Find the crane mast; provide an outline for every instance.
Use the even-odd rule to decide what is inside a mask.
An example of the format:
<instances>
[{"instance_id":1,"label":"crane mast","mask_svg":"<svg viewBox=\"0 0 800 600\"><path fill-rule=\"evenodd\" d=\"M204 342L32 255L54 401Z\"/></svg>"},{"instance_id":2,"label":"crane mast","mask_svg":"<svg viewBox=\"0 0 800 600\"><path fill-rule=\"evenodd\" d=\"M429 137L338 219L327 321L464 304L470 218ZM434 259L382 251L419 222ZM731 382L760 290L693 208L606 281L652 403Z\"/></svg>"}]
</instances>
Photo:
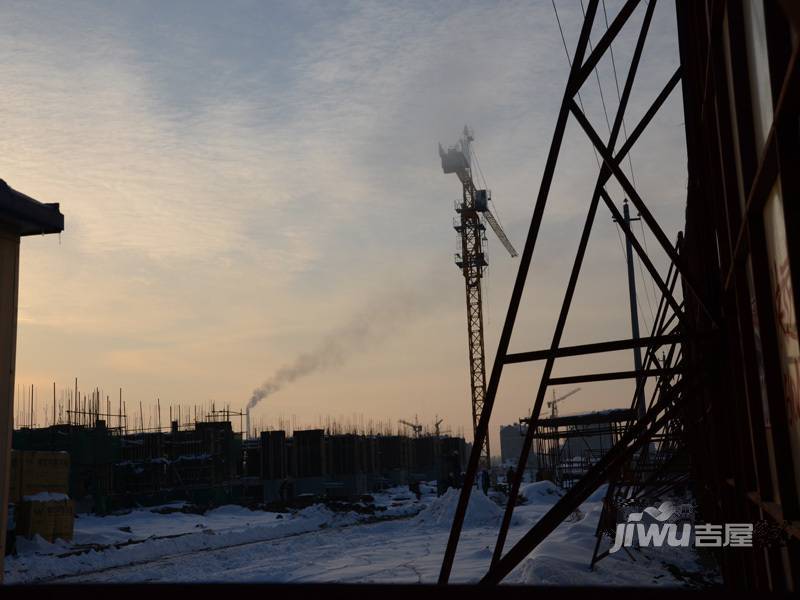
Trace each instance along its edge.
<instances>
[{"instance_id":1,"label":"crane mast","mask_svg":"<svg viewBox=\"0 0 800 600\"><path fill-rule=\"evenodd\" d=\"M489 191L476 188L472 177L470 145L474 138L471 131L465 126L462 137L458 144L446 151L439 144L439 152L444 173L456 173L462 185L462 198L456 205L457 218L454 227L459 236L461 253L455 255L455 262L462 272L465 282L468 342L473 430L474 435L482 412L486 393L486 374L483 323L482 284L483 269L488 266L484 250L486 238L482 215L486 218L502 243L513 257L517 254L494 216L488 209ZM489 436L485 436L481 454L483 465L487 469L491 466Z\"/></svg>"},{"instance_id":2,"label":"crane mast","mask_svg":"<svg viewBox=\"0 0 800 600\"><path fill-rule=\"evenodd\" d=\"M486 391L486 379L483 319L482 284L483 269L487 264L483 250L484 228L475 209L475 187L469 173L464 177L459 177L462 181L462 205L456 209L460 216L460 221L456 228L461 240L461 254L456 256L456 264L461 270L465 280L468 344L472 406L473 434L476 430L482 413ZM481 455L486 469L491 465L489 436L485 436Z\"/></svg>"}]
</instances>

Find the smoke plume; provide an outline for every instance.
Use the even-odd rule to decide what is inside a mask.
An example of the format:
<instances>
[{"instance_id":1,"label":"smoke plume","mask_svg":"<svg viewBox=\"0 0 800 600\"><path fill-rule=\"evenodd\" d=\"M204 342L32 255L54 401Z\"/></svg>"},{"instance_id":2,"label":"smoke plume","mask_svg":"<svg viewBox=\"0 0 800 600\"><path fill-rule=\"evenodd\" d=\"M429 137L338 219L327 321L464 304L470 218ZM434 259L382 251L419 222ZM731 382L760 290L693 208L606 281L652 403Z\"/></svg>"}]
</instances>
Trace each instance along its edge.
<instances>
[{"instance_id":1,"label":"smoke plume","mask_svg":"<svg viewBox=\"0 0 800 600\"><path fill-rule=\"evenodd\" d=\"M352 356L372 349L376 343L384 339L392 333L408 326L409 322L426 313L432 299L424 297L418 294L401 292L392 294L371 303L349 321L323 338L315 348L301 354L290 363L280 368L267 380L253 391L246 408L247 413L263 400L283 389L291 383L320 371L342 365Z\"/></svg>"}]
</instances>

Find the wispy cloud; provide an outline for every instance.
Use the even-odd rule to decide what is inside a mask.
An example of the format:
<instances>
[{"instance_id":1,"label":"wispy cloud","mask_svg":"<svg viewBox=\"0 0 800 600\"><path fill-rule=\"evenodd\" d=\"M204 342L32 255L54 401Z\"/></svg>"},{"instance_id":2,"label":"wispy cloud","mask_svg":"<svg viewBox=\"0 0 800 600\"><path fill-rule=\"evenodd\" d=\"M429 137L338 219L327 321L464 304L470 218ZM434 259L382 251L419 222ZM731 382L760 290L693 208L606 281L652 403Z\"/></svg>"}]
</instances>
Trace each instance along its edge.
<instances>
[{"instance_id":1,"label":"wispy cloud","mask_svg":"<svg viewBox=\"0 0 800 600\"><path fill-rule=\"evenodd\" d=\"M37 353L54 370L71 371L93 361L119 373L142 373L142 391L159 360L181 374L194 364L201 370L231 373L221 385L245 398L267 365L278 365L347 318L379 287L392 288L399 278L436 296L448 314L425 332L456 349L447 379L460 382L430 406L451 411L468 424L461 278L451 262L456 240L450 224L457 183L440 172L435 142L453 142L465 122L476 128L480 158L510 237L521 247L566 76L566 61L550 2L375 2L329 3L87 2L4 2L0 7L0 75L4 81L3 130L0 136L0 177L42 200L61 202L68 224L60 246L54 241L26 243L22 295L22 333L44 327L55 349L91 338L94 349L83 354ZM574 252L574 237L594 175L594 157L573 127L565 143L575 143L569 159L560 163L540 254L552 276L534 283L535 328L514 341L528 346L548 337L545 316L560 296L558 275ZM637 177L667 221L678 226L683 210L679 180L682 172L679 109L661 123L663 131L636 150L659 170L637 167ZM640 111L676 61L673 14L659 7L634 105ZM490 354L517 264L492 244L487 347ZM595 272L613 271L619 258L616 233L609 227L593 237ZM558 2L570 50L576 39L581 7L577 2ZM430 349L418 362L420 387L440 376L441 359ZM597 90L588 86L582 97L595 125L605 125ZM584 290L614 306L615 293L589 272ZM175 393L206 393L210 379L169 383ZM403 354L402 346L385 349L387 365ZM617 66L622 74L630 55L619 45ZM616 91L605 88L609 111L616 107ZM610 65L602 62L603 84L612 85ZM34 351L21 350L22 366L33 364ZM225 347L224 354L203 349L215 344ZM676 161L652 160L668 152ZM516 408L528 404L521 390ZM624 35L636 35L637 19ZM420 336L410 327L399 336ZM611 13L620 3L606 1Z\"/></svg>"}]
</instances>

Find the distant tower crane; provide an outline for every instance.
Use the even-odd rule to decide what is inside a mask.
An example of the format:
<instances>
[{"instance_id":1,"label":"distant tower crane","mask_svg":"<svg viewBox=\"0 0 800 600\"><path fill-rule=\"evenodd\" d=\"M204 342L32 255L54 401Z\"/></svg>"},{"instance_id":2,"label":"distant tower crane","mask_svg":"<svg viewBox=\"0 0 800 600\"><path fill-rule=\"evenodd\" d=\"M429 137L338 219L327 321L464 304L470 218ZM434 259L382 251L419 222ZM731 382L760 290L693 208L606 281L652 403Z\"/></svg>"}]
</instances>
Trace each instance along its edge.
<instances>
[{"instance_id":1,"label":"distant tower crane","mask_svg":"<svg viewBox=\"0 0 800 600\"><path fill-rule=\"evenodd\" d=\"M415 437L419 437L420 433L422 432L423 426L418 423L413 423L401 419L399 422L400 424L404 425L412 430L415 436Z\"/></svg>"},{"instance_id":2,"label":"distant tower crane","mask_svg":"<svg viewBox=\"0 0 800 600\"><path fill-rule=\"evenodd\" d=\"M439 153L444 174L456 173L462 185L462 199L456 205L456 211L460 217L454 225L459 236L461 252L455 255L455 261L465 278L473 429L475 434L483 408L486 391L486 380L481 283L484 268L488 266L484 250L486 240L484 220L488 223L512 257L516 257L517 253L496 218L489 209L490 191L485 189L477 189L472 178L472 154L470 145L474 138L472 132L465 125L462 137L456 145L445 150L439 143ZM489 440L487 435L481 452L483 465L487 470L491 466Z\"/></svg>"},{"instance_id":3,"label":"distant tower crane","mask_svg":"<svg viewBox=\"0 0 800 600\"><path fill-rule=\"evenodd\" d=\"M450 434L450 429L443 430L442 431L440 427L443 422L443 418L438 418L438 414L435 419L434 424L435 437L438 438L442 435Z\"/></svg>"},{"instance_id":4,"label":"distant tower crane","mask_svg":"<svg viewBox=\"0 0 800 600\"><path fill-rule=\"evenodd\" d=\"M547 402L547 407L551 409L551 418L556 418L558 415L558 411L557 404L578 392L582 388L577 388L557 398L556 397L556 393L554 388L553 391L553 399Z\"/></svg>"}]
</instances>

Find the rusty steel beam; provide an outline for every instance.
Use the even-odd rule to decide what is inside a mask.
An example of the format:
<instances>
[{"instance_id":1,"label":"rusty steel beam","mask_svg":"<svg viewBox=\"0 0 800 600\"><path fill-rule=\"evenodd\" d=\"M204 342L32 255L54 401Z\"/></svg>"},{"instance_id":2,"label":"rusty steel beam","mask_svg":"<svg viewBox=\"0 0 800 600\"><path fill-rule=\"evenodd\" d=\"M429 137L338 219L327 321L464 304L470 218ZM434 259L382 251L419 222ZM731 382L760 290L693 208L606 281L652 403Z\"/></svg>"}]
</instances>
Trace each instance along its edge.
<instances>
[{"instance_id":1,"label":"rusty steel beam","mask_svg":"<svg viewBox=\"0 0 800 600\"><path fill-rule=\"evenodd\" d=\"M680 65L673 75L634 128L628 136L627 140L621 147L617 156L617 160L625 156L629 151L650 123L655 115L680 81L682 76L682 68Z\"/></svg>"},{"instance_id":2,"label":"rusty steel beam","mask_svg":"<svg viewBox=\"0 0 800 600\"><path fill-rule=\"evenodd\" d=\"M638 5L641 0L628 0L625 5L621 8L617 16L609 26L606 32L602 37L581 67L577 79L573 95L577 93L581 86L591 74L608 48L619 33Z\"/></svg>"},{"instance_id":3,"label":"rusty steel beam","mask_svg":"<svg viewBox=\"0 0 800 600\"><path fill-rule=\"evenodd\" d=\"M494 562L480 584L498 584L523 560L570 514L596 490L611 474L617 470L640 448L649 441L650 437L670 419L676 410L678 398L672 398L684 386L680 384L663 392L658 402L648 410L644 417L625 433L619 441L553 506L502 558Z\"/></svg>"},{"instance_id":4,"label":"rusty steel beam","mask_svg":"<svg viewBox=\"0 0 800 600\"><path fill-rule=\"evenodd\" d=\"M507 364L511 364L543 360L551 356L556 358L569 357L590 354L618 351L651 346L656 347L680 342L680 336L673 334L667 334L640 338L591 343L573 346L559 347L554 351L550 349L508 354L503 361Z\"/></svg>"},{"instance_id":5,"label":"rusty steel beam","mask_svg":"<svg viewBox=\"0 0 800 600\"><path fill-rule=\"evenodd\" d=\"M552 377L548 379L548 385L552 386L579 383L616 380L638 378L640 377L644 379L649 377L680 374L680 370L676 368L657 368L638 371L634 370L630 371L624 371L600 373L557 377Z\"/></svg>"},{"instance_id":6,"label":"rusty steel beam","mask_svg":"<svg viewBox=\"0 0 800 600\"><path fill-rule=\"evenodd\" d=\"M483 409L475 435L466 473L447 544L438 581L439 584L446 584L449 579L472 487L477 471L483 439L488 434L488 425L504 364L503 359L507 352L530 265L542 220L564 134L569 112L570 91L577 81L578 75L586 50L599 1L590 0L575 52L571 69L559 112L531 222L525 244L520 259L520 265L514 285L492 370Z\"/></svg>"},{"instance_id":7,"label":"rusty steel beam","mask_svg":"<svg viewBox=\"0 0 800 600\"><path fill-rule=\"evenodd\" d=\"M630 229L629 223L624 219L605 189L601 189L602 198L612 214L615 220L622 230L626 239L630 241L632 246L643 263L661 292L663 297L669 304L679 319L684 320L683 313L678 303L675 299L671 291L663 280L646 252Z\"/></svg>"},{"instance_id":8,"label":"rusty steel beam","mask_svg":"<svg viewBox=\"0 0 800 600\"><path fill-rule=\"evenodd\" d=\"M530 425L526 431L521 450L494 550L492 560L493 565L500 559L511 522L516 499L518 495L541 409L548 386L552 385L550 378L554 363L554 356L546 359L534 404L530 417ZM599 172L588 210L585 222L551 343L551 350L556 350L561 343L561 339L573 298L599 201L605 184L610 176L610 165L603 165ZM643 50L644 44L656 4L656 0L652 0L648 5L646 10L612 127L609 133L608 147L612 153L624 120L624 116ZM575 102L574 97L567 102L571 107ZM630 1L625 8L631 7Z\"/></svg>"},{"instance_id":9,"label":"rusty steel beam","mask_svg":"<svg viewBox=\"0 0 800 600\"><path fill-rule=\"evenodd\" d=\"M755 212L763 209L771 186L780 170L777 145L778 129L788 113L791 119L792 107L796 107L800 100L800 63L800 44L793 52L774 112L773 121L764 148L764 152L748 194L742 222L736 238L731 264L725 279L725 290L730 287L734 271L738 265L744 251L748 249L748 238L746 234L748 226Z\"/></svg>"},{"instance_id":10,"label":"rusty steel beam","mask_svg":"<svg viewBox=\"0 0 800 600\"><path fill-rule=\"evenodd\" d=\"M615 177L648 226L667 255L680 271L687 289L693 294L701 308L713 323L717 323L714 315L698 292L699 286L687 272L685 265L675 251L669 240L633 185L614 160L610 150L602 141L598 134L585 115L574 100L570 100L570 110L608 167L612 170Z\"/></svg>"}]
</instances>

